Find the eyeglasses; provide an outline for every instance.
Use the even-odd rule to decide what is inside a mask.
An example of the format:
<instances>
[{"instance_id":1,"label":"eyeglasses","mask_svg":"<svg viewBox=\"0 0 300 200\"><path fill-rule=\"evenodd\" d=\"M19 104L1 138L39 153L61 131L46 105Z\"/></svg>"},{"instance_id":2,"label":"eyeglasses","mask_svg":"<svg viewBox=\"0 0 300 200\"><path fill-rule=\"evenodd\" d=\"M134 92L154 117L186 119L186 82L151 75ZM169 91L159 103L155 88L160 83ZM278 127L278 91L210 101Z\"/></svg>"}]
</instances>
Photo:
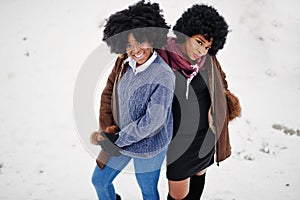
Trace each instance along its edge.
<instances>
[{"instance_id":1,"label":"eyeglasses","mask_svg":"<svg viewBox=\"0 0 300 200\"><path fill-rule=\"evenodd\" d=\"M146 41L140 42L138 41L134 41L136 42L127 43L126 48L127 52L128 50L132 50L142 48L149 48L152 46Z\"/></svg>"}]
</instances>

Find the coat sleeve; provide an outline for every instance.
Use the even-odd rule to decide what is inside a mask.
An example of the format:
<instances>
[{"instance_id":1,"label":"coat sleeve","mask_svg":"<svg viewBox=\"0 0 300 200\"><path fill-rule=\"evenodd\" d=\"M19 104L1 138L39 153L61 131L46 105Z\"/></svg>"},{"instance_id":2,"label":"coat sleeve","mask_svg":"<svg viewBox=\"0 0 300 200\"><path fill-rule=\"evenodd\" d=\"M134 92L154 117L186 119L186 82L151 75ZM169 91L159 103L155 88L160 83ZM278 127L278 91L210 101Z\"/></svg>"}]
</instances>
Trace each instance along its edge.
<instances>
[{"instance_id":1,"label":"coat sleeve","mask_svg":"<svg viewBox=\"0 0 300 200\"><path fill-rule=\"evenodd\" d=\"M226 75L222 69L220 64L217 59L216 56L212 56L212 59L216 66L219 72L222 79L223 84L225 92L224 90L224 92L226 96L228 108L229 116L229 121L230 121L237 117L241 115L241 108L238 97L235 96L228 88L228 83L226 79Z\"/></svg>"},{"instance_id":2,"label":"coat sleeve","mask_svg":"<svg viewBox=\"0 0 300 200\"><path fill-rule=\"evenodd\" d=\"M107 80L106 85L102 93L101 97L99 115L99 122L100 128L99 126L99 131L105 130L110 126L116 125L113 117L112 108L112 95L115 81L116 75L117 77L118 70L122 63L123 59L122 55L120 55L117 59L113 68Z\"/></svg>"},{"instance_id":3,"label":"coat sleeve","mask_svg":"<svg viewBox=\"0 0 300 200\"><path fill-rule=\"evenodd\" d=\"M216 67L215 74L216 72L215 81L216 88L215 93L216 97L214 106L216 115L214 120L218 131L217 130L216 138L217 142L216 149L216 160L218 163L224 160L230 156L231 154L231 147L230 143L228 126L229 120L228 121L229 115L229 113L227 97L226 93L229 92L225 74L220 65L216 57L212 55L212 59Z\"/></svg>"},{"instance_id":4,"label":"coat sleeve","mask_svg":"<svg viewBox=\"0 0 300 200\"><path fill-rule=\"evenodd\" d=\"M225 90L228 90L228 84L226 79L226 75L222 69L220 64L217 59L216 56L212 56L212 59L218 70L222 78L223 84Z\"/></svg>"}]
</instances>

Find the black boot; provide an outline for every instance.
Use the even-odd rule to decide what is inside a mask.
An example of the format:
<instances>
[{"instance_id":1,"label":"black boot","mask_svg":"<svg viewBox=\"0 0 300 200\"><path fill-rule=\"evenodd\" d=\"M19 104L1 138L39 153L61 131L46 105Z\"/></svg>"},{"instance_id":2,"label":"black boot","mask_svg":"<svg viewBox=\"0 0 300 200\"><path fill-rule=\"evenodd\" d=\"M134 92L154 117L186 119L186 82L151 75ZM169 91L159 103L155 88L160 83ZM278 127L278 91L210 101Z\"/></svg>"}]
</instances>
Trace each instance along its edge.
<instances>
[{"instance_id":1,"label":"black boot","mask_svg":"<svg viewBox=\"0 0 300 200\"><path fill-rule=\"evenodd\" d=\"M190 183L189 192L188 196L189 200L200 200L200 198L202 194L204 188L205 182L205 174L206 176L205 172L203 175L199 176L195 175L190 178Z\"/></svg>"},{"instance_id":2,"label":"black boot","mask_svg":"<svg viewBox=\"0 0 300 200\"><path fill-rule=\"evenodd\" d=\"M116 194L116 200L121 200L121 199L120 195Z\"/></svg>"}]
</instances>

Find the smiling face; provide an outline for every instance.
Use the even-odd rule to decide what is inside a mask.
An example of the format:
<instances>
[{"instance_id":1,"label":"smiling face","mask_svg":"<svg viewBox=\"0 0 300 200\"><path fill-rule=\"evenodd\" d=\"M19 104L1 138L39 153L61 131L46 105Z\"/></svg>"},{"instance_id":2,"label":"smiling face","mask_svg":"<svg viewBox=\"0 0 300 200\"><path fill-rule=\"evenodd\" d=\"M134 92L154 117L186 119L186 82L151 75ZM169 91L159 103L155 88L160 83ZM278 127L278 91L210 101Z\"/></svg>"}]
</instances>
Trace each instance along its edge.
<instances>
[{"instance_id":1,"label":"smiling face","mask_svg":"<svg viewBox=\"0 0 300 200\"><path fill-rule=\"evenodd\" d=\"M198 59L202 56L206 55L213 42L213 38L210 38L209 42L203 35L198 34L196 35L191 36L193 37L187 38L186 39L185 43L179 44L179 47L183 53L189 60L194 61Z\"/></svg>"},{"instance_id":2,"label":"smiling face","mask_svg":"<svg viewBox=\"0 0 300 200\"><path fill-rule=\"evenodd\" d=\"M150 57L152 53L152 46L148 40L146 38L145 40L141 42L137 41L132 33L131 32L128 36L128 41L126 49L127 54L137 62L137 66L144 64Z\"/></svg>"}]
</instances>

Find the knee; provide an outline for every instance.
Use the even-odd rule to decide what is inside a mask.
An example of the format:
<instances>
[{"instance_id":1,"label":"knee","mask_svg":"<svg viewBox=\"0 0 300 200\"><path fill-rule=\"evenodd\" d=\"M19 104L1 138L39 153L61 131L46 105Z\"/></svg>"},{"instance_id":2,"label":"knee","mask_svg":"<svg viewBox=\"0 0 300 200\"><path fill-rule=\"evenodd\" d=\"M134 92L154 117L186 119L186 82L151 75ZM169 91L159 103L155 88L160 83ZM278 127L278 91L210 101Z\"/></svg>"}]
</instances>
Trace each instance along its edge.
<instances>
[{"instance_id":1,"label":"knee","mask_svg":"<svg viewBox=\"0 0 300 200\"><path fill-rule=\"evenodd\" d=\"M158 192L157 183L152 183L146 184L146 182L144 183L139 183L139 186L141 190L143 197L148 197L151 199L156 199L156 196L158 196ZM151 196L152 198L150 198Z\"/></svg>"},{"instance_id":2,"label":"knee","mask_svg":"<svg viewBox=\"0 0 300 200\"><path fill-rule=\"evenodd\" d=\"M160 170L158 170L156 171L144 173L138 173L136 174L136 178L138 182L138 184L143 193L147 194L148 193L156 193L158 191L157 186L159 178L160 172Z\"/></svg>"},{"instance_id":3,"label":"knee","mask_svg":"<svg viewBox=\"0 0 300 200\"><path fill-rule=\"evenodd\" d=\"M98 170L100 170L96 168L91 178L92 185L93 184L96 188L97 186L106 187L108 185L109 185L107 181L107 180L104 179L102 175L101 177L101 172L100 174Z\"/></svg>"},{"instance_id":4,"label":"knee","mask_svg":"<svg viewBox=\"0 0 300 200\"><path fill-rule=\"evenodd\" d=\"M173 194L168 194L168 200L183 200L187 199L188 193L171 193Z\"/></svg>"},{"instance_id":5,"label":"knee","mask_svg":"<svg viewBox=\"0 0 300 200\"><path fill-rule=\"evenodd\" d=\"M201 176L205 174L206 173L206 169L204 169L200 171L195 175L200 176Z\"/></svg>"},{"instance_id":6,"label":"knee","mask_svg":"<svg viewBox=\"0 0 300 200\"><path fill-rule=\"evenodd\" d=\"M186 180L178 181L173 181L169 180L168 182L169 184L169 198L172 199L180 200L184 199L188 196L189 190L189 185L190 187L189 181L190 183L189 179L184 179Z\"/></svg>"},{"instance_id":7,"label":"knee","mask_svg":"<svg viewBox=\"0 0 300 200\"><path fill-rule=\"evenodd\" d=\"M141 191L144 197L145 196L150 196L148 197L154 196L158 196L158 191L157 186L153 185L152 186L150 185L149 184L147 188L147 186L143 187L140 186Z\"/></svg>"},{"instance_id":8,"label":"knee","mask_svg":"<svg viewBox=\"0 0 300 200\"><path fill-rule=\"evenodd\" d=\"M94 186L100 185L99 184L100 180L101 180L98 175L94 172L91 178L91 181Z\"/></svg>"}]
</instances>

